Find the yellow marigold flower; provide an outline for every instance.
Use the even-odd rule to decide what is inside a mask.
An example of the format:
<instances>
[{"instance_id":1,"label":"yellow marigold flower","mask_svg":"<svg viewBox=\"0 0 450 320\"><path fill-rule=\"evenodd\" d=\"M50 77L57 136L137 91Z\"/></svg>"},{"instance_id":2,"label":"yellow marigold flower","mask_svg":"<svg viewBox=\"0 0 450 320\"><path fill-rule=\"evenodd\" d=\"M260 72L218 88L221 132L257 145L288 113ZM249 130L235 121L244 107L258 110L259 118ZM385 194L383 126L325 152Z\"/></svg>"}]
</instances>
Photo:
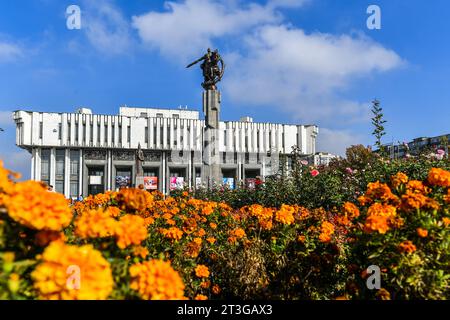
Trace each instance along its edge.
<instances>
[{"instance_id":1,"label":"yellow marigold flower","mask_svg":"<svg viewBox=\"0 0 450 320\"><path fill-rule=\"evenodd\" d=\"M210 274L208 267L204 265L199 264L195 269L195 275L199 278L208 278Z\"/></svg>"},{"instance_id":2,"label":"yellow marigold flower","mask_svg":"<svg viewBox=\"0 0 450 320\"><path fill-rule=\"evenodd\" d=\"M165 237L177 241L181 240L181 239L183 235L183 231L176 227L172 227L168 229L162 229L161 232L164 236Z\"/></svg>"},{"instance_id":3,"label":"yellow marigold flower","mask_svg":"<svg viewBox=\"0 0 450 320\"><path fill-rule=\"evenodd\" d=\"M208 300L207 296L201 294L197 294L195 298L193 299L196 300Z\"/></svg>"},{"instance_id":4,"label":"yellow marigold flower","mask_svg":"<svg viewBox=\"0 0 450 320\"><path fill-rule=\"evenodd\" d=\"M92 245L77 246L67 245L62 242L58 241L52 243L46 248L41 257L41 262L32 273L32 278L40 299L77 300L102 300L107 299L113 288L114 283L109 263L105 260L100 252L94 249Z\"/></svg>"},{"instance_id":5,"label":"yellow marigold flower","mask_svg":"<svg viewBox=\"0 0 450 320\"><path fill-rule=\"evenodd\" d=\"M58 231L69 225L73 216L72 212L64 195L57 193L47 191L40 182L33 181L22 182L16 183L9 189L8 194L4 194L0 199L0 206L4 206L11 218L29 228L40 230L49 230Z\"/></svg>"},{"instance_id":6,"label":"yellow marigold flower","mask_svg":"<svg viewBox=\"0 0 450 320\"><path fill-rule=\"evenodd\" d=\"M416 230L418 235L420 235L418 236L424 238L428 236L428 230L420 228L418 228Z\"/></svg>"},{"instance_id":7,"label":"yellow marigold flower","mask_svg":"<svg viewBox=\"0 0 450 320\"><path fill-rule=\"evenodd\" d=\"M130 287L139 293L142 298L148 300L185 300L184 293L185 286L178 272L173 269L170 262L154 259L146 262L132 265L129 270L131 278L131 282Z\"/></svg>"},{"instance_id":8,"label":"yellow marigold flower","mask_svg":"<svg viewBox=\"0 0 450 320\"><path fill-rule=\"evenodd\" d=\"M449 171L438 168L432 168L429 173L428 178L428 182L432 185L443 187L450 187L450 173Z\"/></svg>"},{"instance_id":9,"label":"yellow marigold flower","mask_svg":"<svg viewBox=\"0 0 450 320\"><path fill-rule=\"evenodd\" d=\"M202 214L205 215L209 215L213 213L214 212L214 208L210 205L207 205L203 207L202 210Z\"/></svg>"},{"instance_id":10,"label":"yellow marigold flower","mask_svg":"<svg viewBox=\"0 0 450 320\"><path fill-rule=\"evenodd\" d=\"M94 210L89 210L82 213L82 215L77 218L75 222L75 234L79 237L84 239L89 238L101 238L114 236L118 222L110 214L109 210L105 211L101 208Z\"/></svg>"},{"instance_id":11,"label":"yellow marigold flower","mask_svg":"<svg viewBox=\"0 0 450 320\"><path fill-rule=\"evenodd\" d=\"M394 188L398 188L400 185L405 184L408 182L408 176L405 174L401 172L400 172L395 175L391 177L391 181L392 185Z\"/></svg>"},{"instance_id":12,"label":"yellow marigold flower","mask_svg":"<svg viewBox=\"0 0 450 320\"><path fill-rule=\"evenodd\" d=\"M287 205L283 204L281 208L276 212L275 216L275 220L284 224L288 225L293 224L295 220L294 215L295 211L294 207Z\"/></svg>"},{"instance_id":13,"label":"yellow marigold flower","mask_svg":"<svg viewBox=\"0 0 450 320\"><path fill-rule=\"evenodd\" d=\"M416 247L411 241L407 240L408 241L403 241L403 242L399 244L398 248L400 252L405 253L412 253L416 251Z\"/></svg>"},{"instance_id":14,"label":"yellow marigold flower","mask_svg":"<svg viewBox=\"0 0 450 320\"><path fill-rule=\"evenodd\" d=\"M202 239L199 237L197 237L192 240L199 245L203 244L202 243Z\"/></svg>"},{"instance_id":15,"label":"yellow marigold flower","mask_svg":"<svg viewBox=\"0 0 450 320\"><path fill-rule=\"evenodd\" d=\"M198 237L202 237L206 235L206 231L202 228L200 228L196 234Z\"/></svg>"},{"instance_id":16,"label":"yellow marigold flower","mask_svg":"<svg viewBox=\"0 0 450 320\"><path fill-rule=\"evenodd\" d=\"M136 245L140 245L142 241L147 238L147 229L145 224L145 220L139 216L127 214L121 217L117 225L115 233L117 244L119 248L123 249L133 244Z\"/></svg>"}]
</instances>

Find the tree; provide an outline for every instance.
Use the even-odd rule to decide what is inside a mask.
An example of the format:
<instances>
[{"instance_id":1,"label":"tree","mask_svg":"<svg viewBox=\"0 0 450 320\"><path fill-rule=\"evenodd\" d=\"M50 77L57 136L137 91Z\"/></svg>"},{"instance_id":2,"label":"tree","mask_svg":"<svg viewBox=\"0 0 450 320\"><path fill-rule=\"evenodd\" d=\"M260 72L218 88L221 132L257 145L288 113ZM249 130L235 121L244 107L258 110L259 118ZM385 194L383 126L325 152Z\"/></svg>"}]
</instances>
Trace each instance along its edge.
<instances>
[{"instance_id":1,"label":"tree","mask_svg":"<svg viewBox=\"0 0 450 320\"><path fill-rule=\"evenodd\" d=\"M376 98L372 103L372 110L371 110L374 116L372 118L372 123L374 126L374 130L372 134L375 138L376 140L375 145L382 153L382 145L381 141L382 137L386 134L385 130L384 125L387 121L382 118L384 117L380 103Z\"/></svg>"}]
</instances>

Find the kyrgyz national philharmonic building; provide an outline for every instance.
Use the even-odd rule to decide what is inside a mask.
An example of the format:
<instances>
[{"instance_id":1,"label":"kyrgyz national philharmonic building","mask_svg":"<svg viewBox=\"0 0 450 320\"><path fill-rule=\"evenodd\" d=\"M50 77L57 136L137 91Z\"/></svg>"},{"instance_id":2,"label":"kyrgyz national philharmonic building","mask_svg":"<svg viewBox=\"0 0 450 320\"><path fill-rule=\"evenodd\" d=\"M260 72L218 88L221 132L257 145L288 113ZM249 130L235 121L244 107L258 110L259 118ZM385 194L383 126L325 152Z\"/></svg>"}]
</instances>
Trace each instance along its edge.
<instances>
[{"instance_id":1,"label":"kyrgyz national philharmonic building","mask_svg":"<svg viewBox=\"0 0 450 320\"><path fill-rule=\"evenodd\" d=\"M195 187L204 182L202 154L204 150L205 121L199 118L199 112L183 109L166 109L121 107L118 115L107 115L93 114L90 109L81 108L74 113L55 113L24 111L16 111L13 116L16 123L16 144L32 153L31 178L54 186L55 190L71 198L117 189L121 186L134 186L136 181L136 151L140 145L144 155L143 171L145 189L157 189L164 193L181 186ZM279 168L278 156L290 154L293 146L298 146L304 155L314 155L318 127L314 125L292 125L269 123L254 123L251 118L247 117L237 121L219 122L218 138L220 167L222 182L233 188L237 183L258 177L264 178L277 172ZM286 164L288 170L290 165L288 160Z\"/></svg>"}]
</instances>

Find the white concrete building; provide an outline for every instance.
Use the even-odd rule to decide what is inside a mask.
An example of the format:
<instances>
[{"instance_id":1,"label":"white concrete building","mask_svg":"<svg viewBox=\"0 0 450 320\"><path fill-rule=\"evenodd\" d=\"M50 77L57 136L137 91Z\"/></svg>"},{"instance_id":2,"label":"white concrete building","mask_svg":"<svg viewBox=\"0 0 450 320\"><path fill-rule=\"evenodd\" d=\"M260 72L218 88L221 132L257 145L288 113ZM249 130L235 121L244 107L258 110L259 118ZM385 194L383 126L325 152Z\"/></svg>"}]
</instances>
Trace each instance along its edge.
<instances>
[{"instance_id":1,"label":"white concrete building","mask_svg":"<svg viewBox=\"0 0 450 320\"><path fill-rule=\"evenodd\" d=\"M192 188L202 181L202 151L204 147L204 121L199 118L199 112L185 109L165 109L121 107L118 115L105 115L93 114L90 109L82 108L73 113L53 113L26 111L16 111L13 116L16 123L16 144L32 154L31 179L42 181L54 186L56 191L62 193L67 197L78 197L116 189L124 183L132 186L135 182L135 153L140 143L145 155L144 176L149 177L148 182L156 184L149 189L156 188L165 193L171 189L175 180ZM219 145L222 175L230 180L235 184L248 178L262 177L276 173L279 168L278 154L290 154L293 146L299 146L304 155L314 155L318 127L314 125L289 125L270 123L255 123L250 117L245 117L238 121L220 122Z\"/></svg>"}]
</instances>

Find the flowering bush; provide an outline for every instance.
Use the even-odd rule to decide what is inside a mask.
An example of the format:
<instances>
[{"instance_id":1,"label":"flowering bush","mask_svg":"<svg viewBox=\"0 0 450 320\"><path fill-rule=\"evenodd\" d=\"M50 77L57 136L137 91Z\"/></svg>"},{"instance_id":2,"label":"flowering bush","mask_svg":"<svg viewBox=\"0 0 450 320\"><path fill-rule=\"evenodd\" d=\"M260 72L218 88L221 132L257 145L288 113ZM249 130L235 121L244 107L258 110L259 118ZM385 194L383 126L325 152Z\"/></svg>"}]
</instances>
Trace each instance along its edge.
<instances>
[{"instance_id":1,"label":"flowering bush","mask_svg":"<svg viewBox=\"0 0 450 320\"><path fill-rule=\"evenodd\" d=\"M0 298L5 299L256 299L410 299L415 298L450 299L450 172L438 167L427 169L421 180L404 172L395 172L389 177L368 183L358 196L327 199L327 193L321 201L329 201L327 206L313 206L289 201L275 205L250 203L234 208L225 202L197 199L187 192L165 197L158 192L150 193L140 189L126 189L88 197L70 206L61 195L46 191L38 182L16 182L15 175L0 166ZM380 267L382 289L370 290L366 284L369 275L367 268L372 265ZM333 176L322 168L317 175L308 174L304 179L324 179L333 186ZM347 176L356 174L346 166L343 170ZM253 196L260 196L258 189Z\"/></svg>"}]
</instances>

